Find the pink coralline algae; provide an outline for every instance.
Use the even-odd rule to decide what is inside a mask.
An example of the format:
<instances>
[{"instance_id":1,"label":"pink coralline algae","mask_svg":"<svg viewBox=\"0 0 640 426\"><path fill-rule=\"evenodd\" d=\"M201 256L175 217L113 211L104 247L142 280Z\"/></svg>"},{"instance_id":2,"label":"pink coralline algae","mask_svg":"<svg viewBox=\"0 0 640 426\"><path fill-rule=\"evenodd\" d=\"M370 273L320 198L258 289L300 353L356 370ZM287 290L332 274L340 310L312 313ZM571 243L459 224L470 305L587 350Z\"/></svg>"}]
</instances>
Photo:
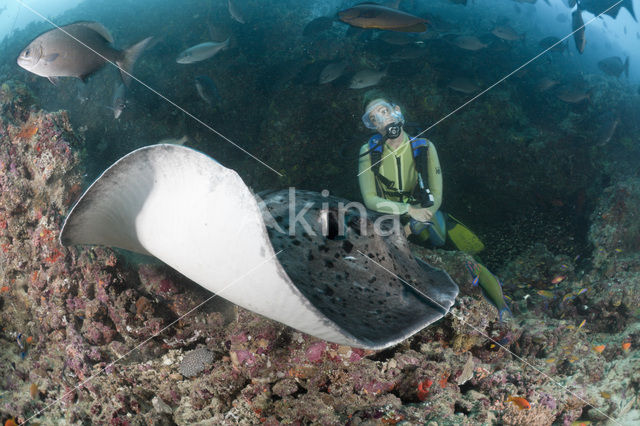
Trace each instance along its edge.
<instances>
[{"instance_id":1,"label":"pink coralline algae","mask_svg":"<svg viewBox=\"0 0 640 426\"><path fill-rule=\"evenodd\" d=\"M12 418L22 422L44 409L33 421L44 424L354 424L529 424L544 425L569 423L575 420L602 421L601 407L608 415L626 415L615 407L631 407L639 381L633 360L639 332L629 325L638 313L640 286L637 237L638 183L634 178L606 190L594 218L591 235L596 251L596 270L580 276L571 260L537 246L526 253L535 259L518 258L498 273L507 288L520 289L528 275L532 278L532 290L524 288L512 305L517 318L500 322L469 279L464 264L470 257L458 252L414 248L414 255L448 271L460 285L461 293L450 314L391 349L372 351L324 342L217 299L191 311L211 294L164 265L140 265L107 248L64 248L57 242L63 217L84 186L81 157L84 141L74 134L65 112L38 112L26 87L14 82L3 84L0 93L0 312L2 351L0 355L0 421ZM541 299L534 293L560 272L568 276L558 287L574 293L584 287L591 289L563 303L557 300L537 309ZM593 330L603 330L628 327L609 342L591 342ZM520 411L505 402L509 395L521 395L531 401L532 410ZM529 364L524 368L521 361L488 339L488 335ZM571 386L572 394L556 384L558 373ZM610 347L599 355L590 348L596 343ZM31 383L37 384L37 399L30 396ZM626 351L619 347L623 340L634 344ZM625 224L628 236L615 222Z\"/></svg>"}]
</instances>

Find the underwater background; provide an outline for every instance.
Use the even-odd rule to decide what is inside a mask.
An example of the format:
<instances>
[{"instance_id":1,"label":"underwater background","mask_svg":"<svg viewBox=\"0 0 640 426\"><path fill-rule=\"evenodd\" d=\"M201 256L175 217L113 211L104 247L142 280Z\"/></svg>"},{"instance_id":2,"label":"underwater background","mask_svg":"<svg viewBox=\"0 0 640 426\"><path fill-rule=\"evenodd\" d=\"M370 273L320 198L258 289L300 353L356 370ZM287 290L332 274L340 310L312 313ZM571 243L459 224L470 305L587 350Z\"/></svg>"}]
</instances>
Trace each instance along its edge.
<instances>
[{"instance_id":1,"label":"underwater background","mask_svg":"<svg viewBox=\"0 0 640 426\"><path fill-rule=\"evenodd\" d=\"M338 12L359 3L344 1L244 0L224 1L77 1L49 11L53 3L26 2L57 25L96 20L110 30L120 50L152 35L152 42L137 61L122 113L114 119L114 93L121 82L118 70L110 64L87 79L63 78L56 85L17 66L16 58L33 39L54 26L37 18L20 1L0 0L0 183L0 257L0 339L5 349L0 356L0 419L43 424L184 424L257 423L380 424L640 424L640 359L637 351L640 323L640 27L634 15L639 3L626 0L612 10L618 14L592 17L617 2L512 1L404 0L385 4L429 20L426 32L410 33L354 28L334 18ZM68 252L56 242L62 219L77 197L106 167L136 148L169 140L200 150L235 171L255 191L292 186L360 201L357 179L357 150L372 134L360 121L364 92L377 87L403 108L409 134L423 133L437 146L444 177L443 209L462 221L485 242L482 261L503 283L513 315L502 322L471 281L463 253L414 247L418 256L447 271L462 289L455 310L475 327L449 317L393 348L375 353L328 344L242 310L231 320L211 306L117 363L89 385L73 390L75 385L169 324L207 293L163 265L146 263L103 248ZM230 42L211 58L188 64L176 63L177 55L200 42ZM354 74L371 69L383 76L365 88L351 88ZM203 359L202 368L193 374L177 367L192 350ZM582 54L571 18L579 7L586 26ZM339 64L338 76L325 83L320 77L329 64ZM33 170L37 154L48 149L48 162ZM239 146L279 172L280 176L234 145ZM74 276L77 286L65 284L63 276ZM523 409L516 397L526 398L531 406ZM484 338L496 338L509 352Z\"/></svg>"}]
</instances>

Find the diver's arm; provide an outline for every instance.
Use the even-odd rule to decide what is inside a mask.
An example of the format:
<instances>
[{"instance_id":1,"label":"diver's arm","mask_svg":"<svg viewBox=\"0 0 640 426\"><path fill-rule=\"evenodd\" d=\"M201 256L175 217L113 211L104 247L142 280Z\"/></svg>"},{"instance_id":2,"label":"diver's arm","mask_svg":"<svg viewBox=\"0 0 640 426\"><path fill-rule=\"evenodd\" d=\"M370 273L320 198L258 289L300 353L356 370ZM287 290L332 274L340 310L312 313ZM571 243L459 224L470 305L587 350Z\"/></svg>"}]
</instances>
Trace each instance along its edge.
<instances>
[{"instance_id":1,"label":"diver's arm","mask_svg":"<svg viewBox=\"0 0 640 426\"><path fill-rule=\"evenodd\" d=\"M443 186L442 173L440 167L440 163L436 149L433 143L429 141L428 148L428 186L434 198L434 205L427 209L433 214L439 209L442 203Z\"/></svg>"},{"instance_id":2,"label":"diver's arm","mask_svg":"<svg viewBox=\"0 0 640 426\"><path fill-rule=\"evenodd\" d=\"M401 215L407 213L409 205L406 203L394 202L378 196L377 194L374 174L371 168L371 158L370 154L364 154L370 149L368 144L364 144L360 151L359 164L359 184L363 200L365 205L368 209L387 214L397 214Z\"/></svg>"}]
</instances>

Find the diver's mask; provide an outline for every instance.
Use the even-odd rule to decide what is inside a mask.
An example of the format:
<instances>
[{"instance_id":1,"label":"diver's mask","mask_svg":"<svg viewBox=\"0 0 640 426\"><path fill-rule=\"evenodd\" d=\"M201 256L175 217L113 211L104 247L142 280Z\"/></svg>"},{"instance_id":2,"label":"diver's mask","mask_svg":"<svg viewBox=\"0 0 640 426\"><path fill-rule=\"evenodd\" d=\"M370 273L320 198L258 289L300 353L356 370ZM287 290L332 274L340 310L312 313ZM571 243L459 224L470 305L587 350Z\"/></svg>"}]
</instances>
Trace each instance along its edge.
<instances>
[{"instance_id":1,"label":"diver's mask","mask_svg":"<svg viewBox=\"0 0 640 426\"><path fill-rule=\"evenodd\" d=\"M372 103L362 116L362 120L365 126L370 129L377 129L380 124L383 123L391 122L385 125L385 136L390 139L393 139L400 136L403 125L405 121L400 109L394 104L389 103L383 100L380 100Z\"/></svg>"}]
</instances>

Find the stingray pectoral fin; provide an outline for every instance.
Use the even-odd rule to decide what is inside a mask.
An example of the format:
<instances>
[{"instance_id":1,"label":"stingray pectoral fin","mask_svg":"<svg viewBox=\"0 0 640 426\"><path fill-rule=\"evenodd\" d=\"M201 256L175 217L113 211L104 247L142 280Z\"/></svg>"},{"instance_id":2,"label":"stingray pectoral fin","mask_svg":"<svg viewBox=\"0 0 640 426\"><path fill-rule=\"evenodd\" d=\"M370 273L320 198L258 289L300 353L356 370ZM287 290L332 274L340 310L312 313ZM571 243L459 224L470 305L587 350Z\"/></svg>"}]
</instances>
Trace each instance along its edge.
<instances>
[{"instance_id":1,"label":"stingray pectoral fin","mask_svg":"<svg viewBox=\"0 0 640 426\"><path fill-rule=\"evenodd\" d=\"M343 330L316 309L293 284L280 264L269 240L259 207L252 193L237 174L204 154L183 146L161 144L138 149L117 161L94 182L72 209L65 221L61 234L61 242L65 245L85 244L113 246L155 256L203 287L242 307L320 338L347 345L366 346L356 337Z\"/></svg>"}]
</instances>

